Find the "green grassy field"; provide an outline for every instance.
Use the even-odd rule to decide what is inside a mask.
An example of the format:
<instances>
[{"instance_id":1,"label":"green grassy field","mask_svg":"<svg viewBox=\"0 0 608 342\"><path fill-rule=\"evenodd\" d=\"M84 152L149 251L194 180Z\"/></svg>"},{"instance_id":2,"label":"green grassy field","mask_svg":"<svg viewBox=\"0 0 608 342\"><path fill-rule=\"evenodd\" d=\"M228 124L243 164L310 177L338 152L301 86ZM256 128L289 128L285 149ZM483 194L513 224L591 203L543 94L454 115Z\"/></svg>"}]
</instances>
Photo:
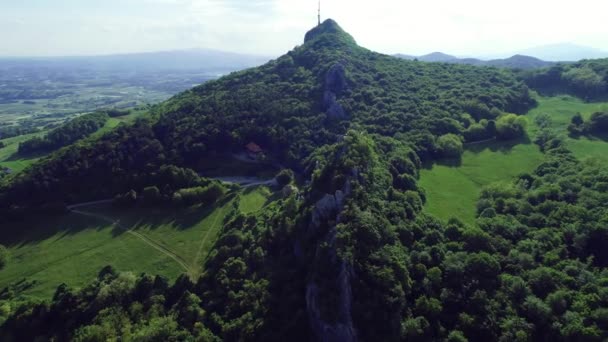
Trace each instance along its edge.
<instances>
[{"instance_id":1,"label":"green grassy field","mask_svg":"<svg viewBox=\"0 0 608 342\"><path fill-rule=\"evenodd\" d=\"M579 159L583 160L589 158L600 160L608 165L608 142L599 138L591 137L582 137L575 139L568 137L568 132L567 128L570 123L573 116L577 113L581 113L585 121L595 112L604 111L608 111L608 103L586 103L576 98L565 96L545 98L539 98L539 106L529 112L530 122L529 133L533 136L537 132L538 128L534 122L534 118L543 113L551 115L553 122L553 127L566 138L567 145Z\"/></svg>"},{"instance_id":2,"label":"green grassy field","mask_svg":"<svg viewBox=\"0 0 608 342\"><path fill-rule=\"evenodd\" d=\"M80 208L66 216L44 221L34 221L3 228L0 232L0 243L6 245L10 252L10 260L6 268L0 272L0 289L25 279L36 283L25 291L24 295L39 298L49 298L59 284L64 283L77 288L89 283L104 266L111 265L119 270L162 275L172 279L185 272L196 278L202 271L202 266L220 231L226 216L233 207L234 196L228 196L213 207L178 210L148 208L124 210L115 209L108 205ZM264 206L272 194L266 187L241 190L241 205L245 211L256 211Z\"/></svg>"},{"instance_id":3,"label":"green grassy field","mask_svg":"<svg viewBox=\"0 0 608 342\"><path fill-rule=\"evenodd\" d=\"M467 146L460 163L448 162L435 164L421 171L420 185L425 189L427 196L425 211L443 220L455 217L469 224L474 224L476 203L481 190L485 186L498 181L509 181L520 173L533 171L543 160L543 156L538 147L529 141L509 142L498 142L497 141ZM568 133L567 128L573 116L579 111L587 120L593 112L608 111L608 103L586 103L570 96L547 97L538 98L539 106L528 112L528 135L532 141L538 130L534 118L542 113L548 113L552 117L554 128L565 137ZM597 138L582 137L578 139L566 138L567 145L579 159L594 158L608 163L608 142Z\"/></svg>"},{"instance_id":4,"label":"green grassy field","mask_svg":"<svg viewBox=\"0 0 608 342\"><path fill-rule=\"evenodd\" d=\"M443 220L455 217L469 224L474 224L476 203L482 188L491 183L503 180L508 180L523 172L531 172L542 160L542 154L537 146L529 142L512 142L508 143L492 141L485 143L469 146L463 155L459 164L455 162L442 164L436 164L421 171L420 185L426 190L427 198L426 211Z\"/></svg>"},{"instance_id":5,"label":"green grassy field","mask_svg":"<svg viewBox=\"0 0 608 342\"><path fill-rule=\"evenodd\" d=\"M30 156L25 157L17 155L19 143L30 139L36 136L41 136L45 134L43 131L39 133L30 134L1 140L5 144L5 148L0 148L0 167L5 167L9 168L14 172L19 172L39 159L38 157L34 157Z\"/></svg>"}]
</instances>

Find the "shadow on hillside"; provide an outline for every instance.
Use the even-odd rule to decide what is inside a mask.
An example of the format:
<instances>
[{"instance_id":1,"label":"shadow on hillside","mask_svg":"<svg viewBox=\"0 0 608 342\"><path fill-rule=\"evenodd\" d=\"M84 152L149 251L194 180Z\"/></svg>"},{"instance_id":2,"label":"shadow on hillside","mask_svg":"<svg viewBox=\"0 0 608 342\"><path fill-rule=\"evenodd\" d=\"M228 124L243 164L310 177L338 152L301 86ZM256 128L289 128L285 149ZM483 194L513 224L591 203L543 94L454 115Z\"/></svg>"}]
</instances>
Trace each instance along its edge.
<instances>
[{"instance_id":1,"label":"shadow on hillside","mask_svg":"<svg viewBox=\"0 0 608 342\"><path fill-rule=\"evenodd\" d=\"M6 161L17 161L33 159L37 158L41 158L47 156L50 152L27 153L23 153L15 152L6 159Z\"/></svg>"},{"instance_id":2,"label":"shadow on hillside","mask_svg":"<svg viewBox=\"0 0 608 342\"><path fill-rule=\"evenodd\" d=\"M181 231L194 228L216 211L233 201L238 192L234 191L229 193L219 201L210 206L196 206L188 208L154 207L116 208L108 204L94 206L76 209L82 213L72 212L67 214L40 219L36 218L30 218L0 225L0 244L10 247L18 247L43 241L53 237L60 239L80 233L86 230L93 230L100 231L110 228L116 220L119 224L112 227L112 237L117 237L127 232L126 228L133 230L143 229L154 230L169 225L175 229ZM264 205L279 198L280 193L276 192ZM245 189L245 193L256 190L255 188ZM225 207L225 215L233 208ZM212 222L221 225L222 221Z\"/></svg>"},{"instance_id":3,"label":"shadow on hillside","mask_svg":"<svg viewBox=\"0 0 608 342\"><path fill-rule=\"evenodd\" d=\"M221 200L210 206L196 206L188 208L157 208L151 207L147 208L121 209L111 209L105 212L109 216L119 219L121 227L127 227L133 230L138 230L142 229L155 230L169 225L176 229L181 231L190 229L195 227L202 221L211 215L218 209L223 207L234 199L237 193L230 193ZM116 226L113 231L113 236L118 236L126 232L124 228Z\"/></svg>"},{"instance_id":4,"label":"shadow on hillside","mask_svg":"<svg viewBox=\"0 0 608 342\"><path fill-rule=\"evenodd\" d=\"M0 243L8 247L18 247L41 242L53 237L57 240L80 233L87 230L94 230L99 231L107 229L113 225L113 220L118 220L120 226L116 225L112 228L112 237L117 237L126 233L125 227L132 229L146 228L153 230L169 224L180 230L191 229L215 211L234 199L235 193L231 193L212 206L181 209L151 208L140 208L120 209L114 208L110 205L101 205L78 209L78 211L89 213L93 215L85 215L74 212L42 219L30 218L0 224Z\"/></svg>"},{"instance_id":5,"label":"shadow on hillside","mask_svg":"<svg viewBox=\"0 0 608 342\"><path fill-rule=\"evenodd\" d=\"M585 138L592 141L597 141L608 142L608 133L589 133L591 134L587 134L577 135L569 134L569 138L576 140L580 140L581 138Z\"/></svg>"},{"instance_id":6,"label":"shadow on hillside","mask_svg":"<svg viewBox=\"0 0 608 342\"><path fill-rule=\"evenodd\" d=\"M489 142L478 144L470 144L465 147L466 151L469 151L476 154L484 152L486 150L493 152L509 153L515 146L522 145L528 145L533 143L527 135L516 139L508 140L494 140Z\"/></svg>"},{"instance_id":7,"label":"shadow on hillside","mask_svg":"<svg viewBox=\"0 0 608 342\"><path fill-rule=\"evenodd\" d=\"M59 216L47 217L43 220L36 218L30 218L4 223L0 226L0 243L8 247L13 247L17 248L26 245L40 242L55 236L57 240L77 234L86 230L102 230L108 228L109 224L100 220L96 220L80 215L73 213L68 214Z\"/></svg>"},{"instance_id":8,"label":"shadow on hillside","mask_svg":"<svg viewBox=\"0 0 608 342\"><path fill-rule=\"evenodd\" d=\"M485 151L489 151L495 153L499 152L506 154L510 153L513 149L515 147L519 145L529 145L533 143L527 135L526 136L511 140L504 141L495 139L493 140L476 143L465 144L464 148L466 152L477 154L482 153ZM423 169L430 170L436 165L456 168L462 166L462 157L457 158L445 158L423 162Z\"/></svg>"}]
</instances>

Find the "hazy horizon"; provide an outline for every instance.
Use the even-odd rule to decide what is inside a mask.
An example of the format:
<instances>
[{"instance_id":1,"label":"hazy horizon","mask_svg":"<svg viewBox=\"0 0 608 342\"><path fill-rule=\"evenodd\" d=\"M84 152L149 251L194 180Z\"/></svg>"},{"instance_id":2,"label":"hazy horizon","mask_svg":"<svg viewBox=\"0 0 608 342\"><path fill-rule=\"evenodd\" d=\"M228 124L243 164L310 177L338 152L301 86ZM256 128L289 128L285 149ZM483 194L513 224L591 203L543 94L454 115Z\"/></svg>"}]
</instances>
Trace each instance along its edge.
<instances>
[{"instance_id":1,"label":"hazy horizon","mask_svg":"<svg viewBox=\"0 0 608 342\"><path fill-rule=\"evenodd\" d=\"M5 42L0 49L0 57L91 56L193 49L199 48L265 56L277 56L302 43L304 33L316 24L317 0L273 0L246 1L236 0L110 0L100 3L89 0L56 0L49 4L41 0L21 0L20 2L0 4L0 37ZM379 0L370 5L360 2L355 3L344 0L322 2L322 17L334 19L363 46L382 53L421 55L437 51L463 56L493 57L502 56L535 47L561 43L568 43L608 51L608 26L603 24L603 14L608 5L592 0L580 0L576 6L560 6L549 0L534 1L515 0L508 3L494 1L466 0L458 2L443 1L407 4L397 0Z\"/></svg>"}]
</instances>

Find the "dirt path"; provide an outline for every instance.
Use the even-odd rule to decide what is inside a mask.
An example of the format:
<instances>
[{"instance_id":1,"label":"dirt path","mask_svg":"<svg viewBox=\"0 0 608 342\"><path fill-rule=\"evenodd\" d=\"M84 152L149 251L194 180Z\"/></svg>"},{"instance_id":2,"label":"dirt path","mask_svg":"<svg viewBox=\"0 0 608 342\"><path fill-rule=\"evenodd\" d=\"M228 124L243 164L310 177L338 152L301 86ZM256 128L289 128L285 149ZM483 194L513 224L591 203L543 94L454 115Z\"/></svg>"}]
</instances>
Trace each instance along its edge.
<instances>
[{"instance_id":1,"label":"dirt path","mask_svg":"<svg viewBox=\"0 0 608 342\"><path fill-rule=\"evenodd\" d=\"M91 206L95 205L108 204L112 203L113 200L109 199L107 200L103 200L88 202L80 203L67 206L67 207L68 210L72 210L83 207Z\"/></svg>"},{"instance_id":2,"label":"dirt path","mask_svg":"<svg viewBox=\"0 0 608 342\"><path fill-rule=\"evenodd\" d=\"M200 271L202 268L201 260L200 260L203 247L207 240L211 232L216 228L219 218L223 216L223 209L219 208L217 210L217 215L213 222L209 227L204 233L198 248L197 253L193 261L191 266L193 273L193 275L200 276Z\"/></svg>"},{"instance_id":3,"label":"dirt path","mask_svg":"<svg viewBox=\"0 0 608 342\"><path fill-rule=\"evenodd\" d=\"M122 226L118 220L114 220L111 218L104 215L87 212L79 210L72 210L73 213L98 219L107 222L136 237L151 247L155 249L164 254L178 263L185 272L193 279L194 273L192 269L188 266L186 261L174 252L167 248L161 244L142 234Z\"/></svg>"},{"instance_id":4,"label":"dirt path","mask_svg":"<svg viewBox=\"0 0 608 342\"><path fill-rule=\"evenodd\" d=\"M235 184L239 185L244 188L259 186L263 185L272 186L278 185L275 178L269 179L265 179L254 177L214 177L210 179L218 180L222 182L231 184Z\"/></svg>"}]
</instances>

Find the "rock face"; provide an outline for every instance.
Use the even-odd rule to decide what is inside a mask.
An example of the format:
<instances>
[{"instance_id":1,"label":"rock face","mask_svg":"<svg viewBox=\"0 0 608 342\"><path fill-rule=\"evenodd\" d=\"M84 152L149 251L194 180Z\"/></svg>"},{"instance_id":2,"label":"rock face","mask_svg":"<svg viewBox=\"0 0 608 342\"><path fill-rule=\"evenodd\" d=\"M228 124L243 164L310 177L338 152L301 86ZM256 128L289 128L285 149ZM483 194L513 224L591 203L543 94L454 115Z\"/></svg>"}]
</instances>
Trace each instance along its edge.
<instances>
[{"instance_id":1,"label":"rock face","mask_svg":"<svg viewBox=\"0 0 608 342\"><path fill-rule=\"evenodd\" d=\"M338 102L337 99L347 87L346 74L343 64L337 63L328 70L325 79L323 102L323 107L328 118L335 120L341 120L348 119L349 116Z\"/></svg>"},{"instance_id":2,"label":"rock face","mask_svg":"<svg viewBox=\"0 0 608 342\"><path fill-rule=\"evenodd\" d=\"M346 88L347 83L346 82L346 74L343 64L337 63L328 70L326 75L325 86L326 91L330 91L337 95L341 95L342 91Z\"/></svg>"},{"instance_id":3,"label":"rock face","mask_svg":"<svg viewBox=\"0 0 608 342\"><path fill-rule=\"evenodd\" d=\"M321 318L321 312L319 306L319 300L320 296L318 286L313 282L309 282L307 286L306 299L309 318L312 326L312 329L319 341L328 342L342 342L357 341L356 334L352 320L351 314L352 298L352 292L350 283L352 272L352 266L342 262L340 268L337 279L339 292L338 297L338 318L336 322L332 324L325 321Z\"/></svg>"},{"instance_id":4,"label":"rock face","mask_svg":"<svg viewBox=\"0 0 608 342\"><path fill-rule=\"evenodd\" d=\"M342 209L344 204L344 195L342 191L338 190L334 195L327 194L317 202L313 211L312 218L312 224L316 229L321 225L322 221L325 221L331 218L335 218Z\"/></svg>"},{"instance_id":5,"label":"rock face","mask_svg":"<svg viewBox=\"0 0 608 342\"><path fill-rule=\"evenodd\" d=\"M348 117L344 110L342 106L337 102L335 94L329 91L325 91L323 103L327 117L330 119L339 120L343 120L348 118Z\"/></svg>"},{"instance_id":6,"label":"rock face","mask_svg":"<svg viewBox=\"0 0 608 342\"><path fill-rule=\"evenodd\" d=\"M317 241L316 260L331 265L335 268L335 278L323 280L336 285L336 291L330 295L337 297L337 302L333 310L336 314L335 321L329 322L323 319L321 308L322 292L313 278L308 282L306 292L306 299L308 315L316 340L329 342L358 341L351 314L352 300L351 280L354 275L352 265L340 259L337 254L336 241L337 230L335 225L328 230L325 236ZM340 222L340 214L344 208L347 198L351 193L350 181L347 180L343 188L333 194L327 194L318 201L313 210L309 231L316 233L321 226L331 220L335 222ZM329 245L329 250L325 255L321 251L320 245ZM353 172L354 177L358 173Z\"/></svg>"}]
</instances>

